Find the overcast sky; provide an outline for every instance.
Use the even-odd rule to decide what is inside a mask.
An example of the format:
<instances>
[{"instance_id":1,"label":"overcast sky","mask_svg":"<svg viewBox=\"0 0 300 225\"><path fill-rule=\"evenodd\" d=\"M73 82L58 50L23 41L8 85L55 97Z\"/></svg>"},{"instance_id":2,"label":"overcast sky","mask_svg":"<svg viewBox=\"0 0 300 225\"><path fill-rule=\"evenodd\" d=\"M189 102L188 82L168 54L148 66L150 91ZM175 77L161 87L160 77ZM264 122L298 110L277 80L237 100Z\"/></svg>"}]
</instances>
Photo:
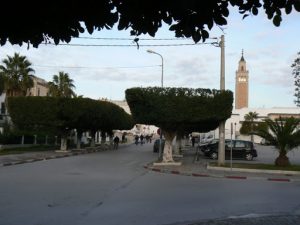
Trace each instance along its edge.
<instances>
[{"instance_id":1,"label":"overcast sky","mask_svg":"<svg viewBox=\"0 0 300 225\"><path fill-rule=\"evenodd\" d=\"M35 70L35 75L48 81L52 80L53 75L61 71L67 72L74 81L76 87L75 92L79 95L95 99L104 98L115 100L125 100L125 89L133 87L161 86L161 58L157 55L147 53L147 48L160 53L164 59L164 87L173 87L211 88L220 89L220 48L209 44L215 40L207 40L205 44L185 46L167 47L159 46L143 47L85 47L40 45L38 49L32 47L28 50L26 44L22 47L7 45L0 47L0 57L1 61L8 55L12 55L16 52L26 56L32 63ZM294 79L291 73L291 65L300 49L300 13L294 13L284 17L281 25L278 29L261 13L255 17L250 16L243 20L236 10L231 10L227 25L223 32L219 27L214 27L209 37L219 37L225 33L225 76L226 88L235 91L235 75L241 55L242 49L244 49L244 55L249 73L249 107L253 108L262 107L295 107L294 100ZM117 38L135 38L129 35L129 31L119 31L113 29L96 32L91 35L85 33L80 37ZM71 43L107 45L133 45L133 40L99 40L73 39ZM193 44L193 40L139 40L139 45L176 44ZM155 39L174 38L174 34L165 27L158 32ZM140 39L149 38L148 36L139 36Z\"/></svg>"}]
</instances>

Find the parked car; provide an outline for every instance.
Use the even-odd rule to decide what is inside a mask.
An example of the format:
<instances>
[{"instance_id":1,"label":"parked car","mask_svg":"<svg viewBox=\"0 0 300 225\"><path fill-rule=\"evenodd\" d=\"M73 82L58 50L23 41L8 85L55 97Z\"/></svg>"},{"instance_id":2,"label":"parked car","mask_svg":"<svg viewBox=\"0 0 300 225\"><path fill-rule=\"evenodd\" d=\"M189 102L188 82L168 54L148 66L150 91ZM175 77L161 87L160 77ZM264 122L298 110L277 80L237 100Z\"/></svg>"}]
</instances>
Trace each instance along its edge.
<instances>
[{"instance_id":1,"label":"parked car","mask_svg":"<svg viewBox=\"0 0 300 225\"><path fill-rule=\"evenodd\" d=\"M209 142L203 143L202 143L197 146L198 150L201 150L205 155L205 151L207 151L208 147L208 145L212 145L217 143L219 140L220 139L215 139L211 140Z\"/></svg>"},{"instance_id":2,"label":"parked car","mask_svg":"<svg viewBox=\"0 0 300 225\"><path fill-rule=\"evenodd\" d=\"M153 148L153 152L157 152L158 154L159 150L159 147L160 139L156 139L154 142ZM164 148L165 140L166 139L162 139L162 150Z\"/></svg>"},{"instance_id":3,"label":"parked car","mask_svg":"<svg viewBox=\"0 0 300 225\"><path fill-rule=\"evenodd\" d=\"M226 139L225 142L225 158L229 159L230 157L231 145L232 147L232 158L239 159L253 160L254 157L257 157L257 152L255 148L254 147L253 142L249 141L239 140L230 140ZM202 146L201 150L204 154L204 155L213 159L217 159L218 157L218 148L219 140L215 139L212 142L204 146Z\"/></svg>"}]
</instances>

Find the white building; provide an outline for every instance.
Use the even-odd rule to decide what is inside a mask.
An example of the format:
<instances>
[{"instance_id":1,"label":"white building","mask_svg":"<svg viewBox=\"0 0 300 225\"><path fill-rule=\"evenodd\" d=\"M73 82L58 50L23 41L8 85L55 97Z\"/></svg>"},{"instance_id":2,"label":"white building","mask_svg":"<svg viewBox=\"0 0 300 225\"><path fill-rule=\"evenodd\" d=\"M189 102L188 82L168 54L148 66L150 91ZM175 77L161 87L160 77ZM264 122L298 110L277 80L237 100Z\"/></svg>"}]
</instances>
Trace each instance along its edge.
<instances>
[{"instance_id":1,"label":"white building","mask_svg":"<svg viewBox=\"0 0 300 225\"><path fill-rule=\"evenodd\" d=\"M300 118L300 108L294 107L287 108L281 107L275 107L273 108L250 108L234 109L230 118L226 121L225 128L225 138L230 140L231 134L232 131L232 138L235 139L249 140L251 139L249 135L245 136L246 135L241 135L240 132L239 132L243 122L245 121L244 116L250 112L256 112L258 115L258 119L254 121L260 122L267 118L271 119L275 119L280 117L278 116L285 117L291 117ZM260 143L261 139L260 137L254 135L254 142L256 143ZM215 132L215 137L218 138L219 134L218 128Z\"/></svg>"},{"instance_id":2,"label":"white building","mask_svg":"<svg viewBox=\"0 0 300 225\"><path fill-rule=\"evenodd\" d=\"M149 135L157 135L157 133L158 127L157 127L153 125L137 124L130 130L129 130L125 132L130 133L133 135L139 135L143 134L144 136ZM128 114L131 114L130 108L129 107L126 101L127 100L120 101L122 100L111 100L111 102L119 106L125 110ZM101 100L103 100L102 98Z\"/></svg>"}]
</instances>

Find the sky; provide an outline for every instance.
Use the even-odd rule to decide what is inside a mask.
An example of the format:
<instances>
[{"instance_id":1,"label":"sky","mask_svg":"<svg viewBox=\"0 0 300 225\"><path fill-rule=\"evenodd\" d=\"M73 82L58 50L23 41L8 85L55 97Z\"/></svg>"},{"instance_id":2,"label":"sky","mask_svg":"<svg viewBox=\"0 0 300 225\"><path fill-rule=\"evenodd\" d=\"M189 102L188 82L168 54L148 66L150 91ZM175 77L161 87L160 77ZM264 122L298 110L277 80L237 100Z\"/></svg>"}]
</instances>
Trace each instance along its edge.
<instances>
[{"instance_id":1,"label":"sky","mask_svg":"<svg viewBox=\"0 0 300 225\"><path fill-rule=\"evenodd\" d=\"M194 45L192 39L175 39L174 33L168 30L168 26L164 26L158 32L153 40L142 40L152 38L148 36L140 36L139 45L148 45L192 44L177 46L139 46L135 45L130 47L106 46L89 47L85 46L41 45L37 48L32 47L28 49L26 44L21 47L17 45L12 46L8 43L0 48L0 61L16 52L27 57L35 71L35 75L48 81L52 81L53 76L60 71L66 72L74 81L76 94L95 99L106 98L112 100L125 100L125 90L132 87L139 87L160 86L162 70L161 65L161 58L157 55L148 53L146 50L150 49L162 55L164 62L164 87L215 88L220 89L220 48L208 43L216 42L216 39L207 40L205 44ZM249 75L249 108L294 107L294 80L291 66L300 50L300 13L293 13L289 15L283 15L283 20L280 27L275 27L262 11L258 16L248 16L243 20L237 9L231 9L227 25L222 28L214 27L210 33L211 38L220 38L221 35L225 35L225 88L235 92L235 75L241 55L243 49ZM115 28L111 30L104 30L95 32L91 35L84 33L79 37L107 38L109 39L90 39L76 38L69 42L73 44L122 45L132 45L134 37L130 36L130 30L120 31ZM129 40L114 40L110 38L123 38ZM169 40L157 40L159 39L171 39Z\"/></svg>"}]
</instances>

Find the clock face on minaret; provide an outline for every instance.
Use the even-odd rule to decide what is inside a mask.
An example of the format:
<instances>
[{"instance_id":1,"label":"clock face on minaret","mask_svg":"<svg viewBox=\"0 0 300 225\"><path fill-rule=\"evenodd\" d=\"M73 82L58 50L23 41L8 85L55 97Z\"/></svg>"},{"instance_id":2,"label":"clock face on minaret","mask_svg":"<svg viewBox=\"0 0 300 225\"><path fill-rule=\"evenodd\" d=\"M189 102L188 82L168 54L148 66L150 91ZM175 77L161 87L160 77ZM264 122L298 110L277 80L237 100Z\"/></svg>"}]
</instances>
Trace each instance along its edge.
<instances>
[{"instance_id":1,"label":"clock face on minaret","mask_svg":"<svg viewBox=\"0 0 300 225\"><path fill-rule=\"evenodd\" d=\"M244 108L248 108L248 90L249 72L246 68L246 62L243 55L243 51L242 53L242 56L240 60L238 65L238 69L236 72L236 78L235 97L235 108L238 109Z\"/></svg>"}]
</instances>

